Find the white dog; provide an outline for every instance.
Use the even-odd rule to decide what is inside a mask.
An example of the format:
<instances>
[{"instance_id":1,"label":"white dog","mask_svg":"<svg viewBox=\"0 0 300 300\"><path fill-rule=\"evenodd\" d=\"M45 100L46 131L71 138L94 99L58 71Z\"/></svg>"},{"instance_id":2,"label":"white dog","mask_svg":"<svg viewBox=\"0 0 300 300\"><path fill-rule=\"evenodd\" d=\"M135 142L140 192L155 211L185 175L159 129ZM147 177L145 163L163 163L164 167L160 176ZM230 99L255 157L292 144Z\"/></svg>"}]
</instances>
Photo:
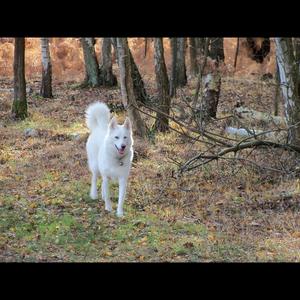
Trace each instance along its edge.
<instances>
[{"instance_id":1,"label":"white dog","mask_svg":"<svg viewBox=\"0 0 300 300\"><path fill-rule=\"evenodd\" d=\"M86 111L86 123L91 132L86 145L89 168L92 174L90 196L93 200L98 198L97 187L97 179L100 174L102 177L102 197L105 202L105 209L111 211L112 209L109 192L109 179L118 180L119 184L119 195L117 211L117 216L119 217L123 216L123 206L126 190L127 183L133 156L133 149L132 126L129 118L126 119L123 125L118 125L116 119L113 117L110 121L110 111L106 104L97 102L90 105Z\"/></svg>"}]
</instances>

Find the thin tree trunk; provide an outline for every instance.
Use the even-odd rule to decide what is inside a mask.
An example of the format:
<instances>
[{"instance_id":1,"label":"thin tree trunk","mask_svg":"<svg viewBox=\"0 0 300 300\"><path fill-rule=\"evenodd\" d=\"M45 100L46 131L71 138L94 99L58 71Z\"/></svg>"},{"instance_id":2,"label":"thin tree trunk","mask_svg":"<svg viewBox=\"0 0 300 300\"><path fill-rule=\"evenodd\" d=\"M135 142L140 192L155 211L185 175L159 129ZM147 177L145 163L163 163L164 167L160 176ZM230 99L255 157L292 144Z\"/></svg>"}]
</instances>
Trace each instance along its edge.
<instances>
[{"instance_id":1,"label":"thin tree trunk","mask_svg":"<svg viewBox=\"0 0 300 300\"><path fill-rule=\"evenodd\" d=\"M149 100L149 96L148 96L144 85L144 81L143 80L136 64L133 57L131 52L129 48L128 47L130 59L132 67L132 76L134 88L135 97L137 101L138 102L147 103Z\"/></svg>"},{"instance_id":2,"label":"thin tree trunk","mask_svg":"<svg viewBox=\"0 0 300 300\"><path fill-rule=\"evenodd\" d=\"M146 58L148 45L148 38L144 38L144 58Z\"/></svg>"},{"instance_id":3,"label":"thin tree trunk","mask_svg":"<svg viewBox=\"0 0 300 300\"><path fill-rule=\"evenodd\" d=\"M84 81L83 85L87 85L93 87L99 86L100 85L99 74L99 68L94 47L94 39L92 38L81 38L81 41L83 49L85 65L86 73L86 77Z\"/></svg>"},{"instance_id":4,"label":"thin tree trunk","mask_svg":"<svg viewBox=\"0 0 300 300\"><path fill-rule=\"evenodd\" d=\"M53 97L52 90L52 68L50 52L49 45L49 38L41 38L41 42L42 62L42 80L40 92L41 96L45 98L51 98Z\"/></svg>"},{"instance_id":5,"label":"thin tree trunk","mask_svg":"<svg viewBox=\"0 0 300 300\"><path fill-rule=\"evenodd\" d=\"M19 119L24 119L28 116L27 111L26 87L25 74L25 38L15 38L14 57L14 99L12 107L12 114L14 118Z\"/></svg>"},{"instance_id":6,"label":"thin tree trunk","mask_svg":"<svg viewBox=\"0 0 300 300\"><path fill-rule=\"evenodd\" d=\"M162 38L154 38L154 50L155 48L154 56L155 68L156 82L158 90L158 101L159 109L166 114L169 115L171 99L169 93L169 84L166 66L164 57L164 53L163 42ZM154 128L159 131L164 132L169 130L168 118L164 115L163 115L158 112L156 121L154 125Z\"/></svg>"},{"instance_id":7,"label":"thin tree trunk","mask_svg":"<svg viewBox=\"0 0 300 300\"><path fill-rule=\"evenodd\" d=\"M219 62L224 62L225 54L224 56L224 51L223 38L215 37L210 39L210 50L209 55L212 59L216 60L216 64L217 66L221 63Z\"/></svg>"},{"instance_id":8,"label":"thin tree trunk","mask_svg":"<svg viewBox=\"0 0 300 300\"><path fill-rule=\"evenodd\" d=\"M115 86L117 85L117 81L116 76L113 74L112 67L111 44L111 38L103 38L102 49L102 64L99 71L99 79L100 85L106 86L109 87Z\"/></svg>"},{"instance_id":9,"label":"thin tree trunk","mask_svg":"<svg viewBox=\"0 0 300 300\"><path fill-rule=\"evenodd\" d=\"M137 135L143 138L146 136L147 130L145 124L140 115L138 110L134 107L137 107L137 103L134 91L134 85L132 77L132 71L133 66L132 62L130 58L130 50L129 50L127 38L117 38L117 48L118 58L120 73L120 78L121 88L122 100L124 107L128 109L128 111L130 118L133 123L133 128Z\"/></svg>"},{"instance_id":10,"label":"thin tree trunk","mask_svg":"<svg viewBox=\"0 0 300 300\"><path fill-rule=\"evenodd\" d=\"M117 63L118 63L118 59L117 48L117 39L115 38L111 38L111 43L113 47L114 53L113 51L113 56L116 62Z\"/></svg>"},{"instance_id":11,"label":"thin tree trunk","mask_svg":"<svg viewBox=\"0 0 300 300\"><path fill-rule=\"evenodd\" d=\"M276 82L275 92L274 103L274 115L277 116L278 116L279 107L280 91L280 79L279 72L278 63L276 63L276 72L275 76Z\"/></svg>"},{"instance_id":12,"label":"thin tree trunk","mask_svg":"<svg viewBox=\"0 0 300 300\"><path fill-rule=\"evenodd\" d=\"M237 43L235 55L234 62L234 71L236 69L237 61L239 50L239 38L237 38Z\"/></svg>"},{"instance_id":13,"label":"thin tree trunk","mask_svg":"<svg viewBox=\"0 0 300 300\"><path fill-rule=\"evenodd\" d=\"M141 76L137 66L134 60L131 52L128 46L130 61L132 66L132 70L131 74L133 82L134 91L136 100L138 104L141 102L146 104L149 100L149 97L146 91L144 84L144 82ZM116 53L118 53L117 43L117 38L111 38L112 43ZM118 54L117 55L117 62L118 60Z\"/></svg>"},{"instance_id":14,"label":"thin tree trunk","mask_svg":"<svg viewBox=\"0 0 300 300\"><path fill-rule=\"evenodd\" d=\"M205 51L205 40L206 42L207 38L195 38L197 53L199 55L203 55Z\"/></svg>"},{"instance_id":15,"label":"thin tree trunk","mask_svg":"<svg viewBox=\"0 0 300 300\"><path fill-rule=\"evenodd\" d=\"M170 84L170 90L169 92L171 97L172 97L176 96L177 78L176 65L177 67L177 38L170 38L171 56L171 65Z\"/></svg>"},{"instance_id":16,"label":"thin tree trunk","mask_svg":"<svg viewBox=\"0 0 300 300\"><path fill-rule=\"evenodd\" d=\"M289 126L288 135L288 142L293 145L300 146L300 109L299 86L299 62L295 58L293 45L292 38L275 38L276 48L276 54L279 72L281 88L285 104L285 114L287 125Z\"/></svg>"},{"instance_id":17,"label":"thin tree trunk","mask_svg":"<svg viewBox=\"0 0 300 300\"><path fill-rule=\"evenodd\" d=\"M204 88L202 100L203 101L201 114L202 120L202 122L206 122L212 118L216 118L218 104L221 86L221 77L217 69L216 71L208 74L204 79Z\"/></svg>"},{"instance_id":18,"label":"thin tree trunk","mask_svg":"<svg viewBox=\"0 0 300 300\"><path fill-rule=\"evenodd\" d=\"M177 64L176 68L177 78L177 86L180 87L185 86L187 83L186 69L185 62L185 47L186 43L185 42L185 38L177 38L178 43L177 50Z\"/></svg>"},{"instance_id":19,"label":"thin tree trunk","mask_svg":"<svg viewBox=\"0 0 300 300\"><path fill-rule=\"evenodd\" d=\"M190 65L190 72L192 76L195 76L198 72L197 55L195 38L189 38L189 43Z\"/></svg>"},{"instance_id":20,"label":"thin tree trunk","mask_svg":"<svg viewBox=\"0 0 300 300\"><path fill-rule=\"evenodd\" d=\"M207 63L208 49L209 38L206 38L204 48L205 46L204 53L204 61L201 66L200 69L200 71L198 75L198 79L195 93L192 106L195 110L198 100L199 92L200 92L202 85L202 80L204 71ZM202 90L201 92L201 98L202 96ZM201 104L201 101L200 102Z\"/></svg>"}]
</instances>

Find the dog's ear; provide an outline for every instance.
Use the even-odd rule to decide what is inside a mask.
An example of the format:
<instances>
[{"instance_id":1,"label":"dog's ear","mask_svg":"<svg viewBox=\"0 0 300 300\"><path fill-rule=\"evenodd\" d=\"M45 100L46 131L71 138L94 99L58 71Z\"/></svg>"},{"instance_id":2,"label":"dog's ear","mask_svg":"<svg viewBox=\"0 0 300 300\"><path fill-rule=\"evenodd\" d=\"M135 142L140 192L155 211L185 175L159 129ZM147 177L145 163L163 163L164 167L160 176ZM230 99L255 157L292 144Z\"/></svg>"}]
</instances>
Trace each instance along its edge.
<instances>
[{"instance_id":1,"label":"dog's ear","mask_svg":"<svg viewBox=\"0 0 300 300\"><path fill-rule=\"evenodd\" d=\"M124 123L124 127L129 130L131 130L132 127L130 119L127 117L126 118Z\"/></svg>"},{"instance_id":2,"label":"dog's ear","mask_svg":"<svg viewBox=\"0 0 300 300\"><path fill-rule=\"evenodd\" d=\"M109 127L109 128L114 129L117 127L117 121L115 117L113 117L110 122Z\"/></svg>"}]
</instances>

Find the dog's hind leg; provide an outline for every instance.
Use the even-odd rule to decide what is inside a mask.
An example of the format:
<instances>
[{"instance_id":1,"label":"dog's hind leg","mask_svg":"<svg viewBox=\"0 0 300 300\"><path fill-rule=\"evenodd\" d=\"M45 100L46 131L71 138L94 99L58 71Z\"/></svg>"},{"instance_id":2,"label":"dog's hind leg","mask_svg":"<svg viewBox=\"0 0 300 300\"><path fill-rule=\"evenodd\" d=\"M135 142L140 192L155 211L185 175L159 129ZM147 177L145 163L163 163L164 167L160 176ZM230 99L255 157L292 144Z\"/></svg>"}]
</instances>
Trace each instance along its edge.
<instances>
[{"instance_id":1,"label":"dog's hind leg","mask_svg":"<svg viewBox=\"0 0 300 300\"><path fill-rule=\"evenodd\" d=\"M102 178L102 197L105 202L105 210L110 211L112 211L112 207L109 192L109 181L108 177L104 176Z\"/></svg>"},{"instance_id":2,"label":"dog's hind leg","mask_svg":"<svg viewBox=\"0 0 300 300\"><path fill-rule=\"evenodd\" d=\"M91 199L95 200L96 199L98 198L97 185L98 172L93 172L92 175L91 185L90 194Z\"/></svg>"},{"instance_id":3,"label":"dog's hind leg","mask_svg":"<svg viewBox=\"0 0 300 300\"><path fill-rule=\"evenodd\" d=\"M123 205L125 197L127 183L127 179L126 177L122 177L120 178L119 179L119 197L118 202L117 215L118 217L122 217L123 215Z\"/></svg>"}]
</instances>

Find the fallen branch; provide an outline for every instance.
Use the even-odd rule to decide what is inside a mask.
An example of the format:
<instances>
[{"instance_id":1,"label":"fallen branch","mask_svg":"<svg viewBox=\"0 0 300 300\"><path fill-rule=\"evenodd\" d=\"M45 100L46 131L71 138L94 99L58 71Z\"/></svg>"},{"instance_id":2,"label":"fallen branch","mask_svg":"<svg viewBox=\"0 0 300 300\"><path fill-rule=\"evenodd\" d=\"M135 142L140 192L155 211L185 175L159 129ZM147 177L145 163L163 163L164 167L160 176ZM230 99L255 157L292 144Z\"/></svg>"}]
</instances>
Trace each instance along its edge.
<instances>
[{"instance_id":1,"label":"fallen branch","mask_svg":"<svg viewBox=\"0 0 300 300\"><path fill-rule=\"evenodd\" d=\"M185 163L184 163L180 169L180 172L189 171L206 164L214 160L217 160L226 154L234 152L235 153L242 150L250 148L261 147L266 147L266 146L275 148L279 148L300 153L300 147L294 145L286 144L281 144L269 141L257 140L254 141L241 143L225 149L219 152L218 154L214 155L208 155L210 156L200 154L194 157ZM205 159L206 160L196 165L191 165L196 161L201 159Z\"/></svg>"}]
</instances>

